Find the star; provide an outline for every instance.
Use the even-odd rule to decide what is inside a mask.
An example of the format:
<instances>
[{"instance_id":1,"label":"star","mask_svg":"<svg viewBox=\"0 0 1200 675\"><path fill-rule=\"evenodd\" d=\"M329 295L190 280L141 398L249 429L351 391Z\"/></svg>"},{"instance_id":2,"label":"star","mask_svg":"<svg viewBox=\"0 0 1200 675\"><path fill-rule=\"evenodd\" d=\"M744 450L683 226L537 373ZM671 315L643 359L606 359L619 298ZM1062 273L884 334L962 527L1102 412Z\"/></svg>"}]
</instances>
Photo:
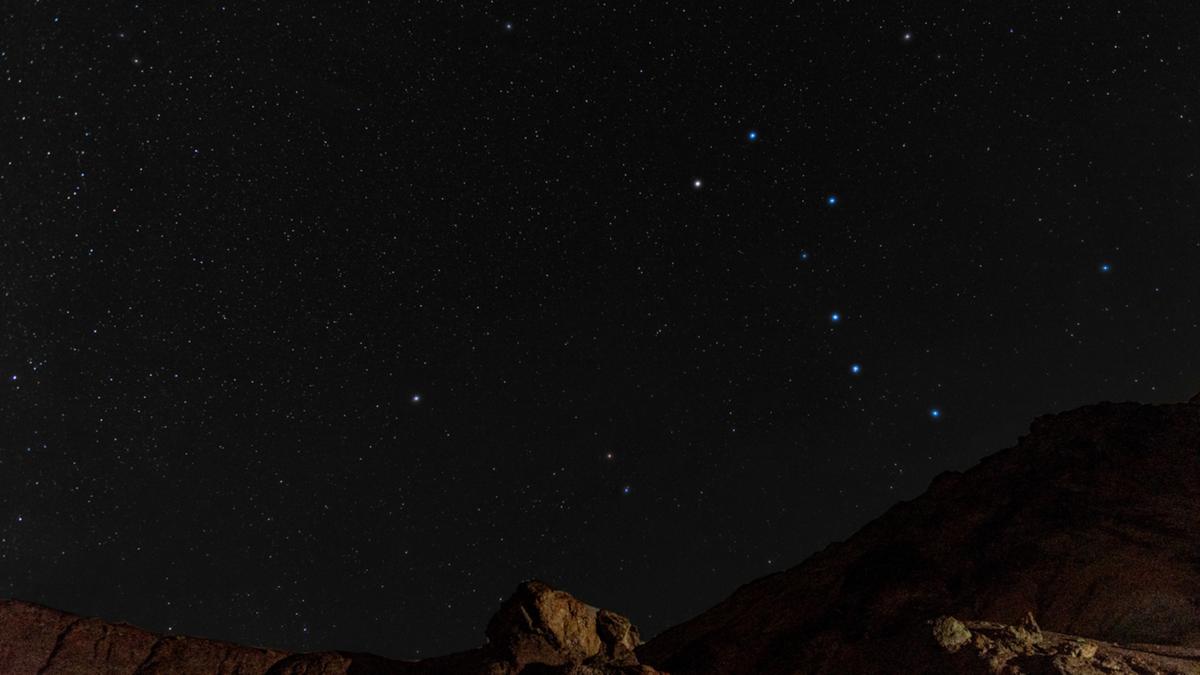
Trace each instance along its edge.
<instances>
[{"instance_id":1,"label":"star","mask_svg":"<svg viewBox=\"0 0 1200 675\"><path fill-rule=\"evenodd\" d=\"M511 32L514 28L514 24L510 21L504 23L504 27L505 31Z\"/></svg>"},{"instance_id":2,"label":"star","mask_svg":"<svg viewBox=\"0 0 1200 675\"><path fill-rule=\"evenodd\" d=\"M940 409L935 407L929 411L929 415L931 419L936 420L940 419L942 414Z\"/></svg>"},{"instance_id":3,"label":"star","mask_svg":"<svg viewBox=\"0 0 1200 675\"><path fill-rule=\"evenodd\" d=\"M902 36L902 40L905 42L911 42L913 38L913 34L910 32L905 32Z\"/></svg>"},{"instance_id":4,"label":"star","mask_svg":"<svg viewBox=\"0 0 1200 675\"><path fill-rule=\"evenodd\" d=\"M411 403L415 404L419 404L423 399L421 394L417 393L412 395L410 399Z\"/></svg>"},{"instance_id":5,"label":"star","mask_svg":"<svg viewBox=\"0 0 1200 675\"><path fill-rule=\"evenodd\" d=\"M860 374L862 368L860 364L855 363L850 366L850 373L854 375Z\"/></svg>"},{"instance_id":6,"label":"star","mask_svg":"<svg viewBox=\"0 0 1200 675\"><path fill-rule=\"evenodd\" d=\"M825 200L828 206L835 206L838 202L838 197L835 195L829 195Z\"/></svg>"},{"instance_id":7,"label":"star","mask_svg":"<svg viewBox=\"0 0 1200 675\"><path fill-rule=\"evenodd\" d=\"M837 323L841 321L841 316L840 312L836 312L831 313L830 318L831 323Z\"/></svg>"},{"instance_id":8,"label":"star","mask_svg":"<svg viewBox=\"0 0 1200 675\"><path fill-rule=\"evenodd\" d=\"M612 452L607 452L605 455L605 459L610 461L614 459L614 453Z\"/></svg>"},{"instance_id":9,"label":"star","mask_svg":"<svg viewBox=\"0 0 1200 675\"><path fill-rule=\"evenodd\" d=\"M703 184L700 178L695 178L692 182L693 189L699 190Z\"/></svg>"},{"instance_id":10,"label":"star","mask_svg":"<svg viewBox=\"0 0 1200 675\"><path fill-rule=\"evenodd\" d=\"M754 130L750 130L747 134L748 141L752 142L756 141L758 137L758 133Z\"/></svg>"},{"instance_id":11,"label":"star","mask_svg":"<svg viewBox=\"0 0 1200 675\"><path fill-rule=\"evenodd\" d=\"M1108 273L1113 269L1110 263L1104 262L1099 267L1099 271L1102 273Z\"/></svg>"},{"instance_id":12,"label":"star","mask_svg":"<svg viewBox=\"0 0 1200 675\"><path fill-rule=\"evenodd\" d=\"M632 489L630 485L624 485L622 489L622 493L625 494L630 494Z\"/></svg>"},{"instance_id":13,"label":"star","mask_svg":"<svg viewBox=\"0 0 1200 675\"><path fill-rule=\"evenodd\" d=\"M805 261L809 260L810 254L806 251L801 251L799 256L801 261Z\"/></svg>"}]
</instances>

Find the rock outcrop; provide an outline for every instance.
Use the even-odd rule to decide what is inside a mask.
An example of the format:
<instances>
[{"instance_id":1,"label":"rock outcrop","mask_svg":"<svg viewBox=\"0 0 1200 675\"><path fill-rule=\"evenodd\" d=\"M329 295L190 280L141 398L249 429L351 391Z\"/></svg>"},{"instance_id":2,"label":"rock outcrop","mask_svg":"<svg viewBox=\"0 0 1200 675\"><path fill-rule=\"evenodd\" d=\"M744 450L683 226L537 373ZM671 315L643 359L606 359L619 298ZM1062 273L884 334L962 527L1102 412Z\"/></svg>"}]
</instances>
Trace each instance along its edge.
<instances>
[{"instance_id":1,"label":"rock outcrop","mask_svg":"<svg viewBox=\"0 0 1200 675\"><path fill-rule=\"evenodd\" d=\"M1200 647L1200 399L1185 405L1103 404L1037 419L1016 447L994 454L964 473L942 474L919 499L897 505L845 542L835 544L792 569L750 583L708 611L657 636L637 651L642 662L676 673L924 673L936 655L919 646L929 642L929 618L944 615L1017 624L1032 610L1045 629L1107 642Z\"/></svg>"},{"instance_id":2,"label":"rock outcrop","mask_svg":"<svg viewBox=\"0 0 1200 675\"><path fill-rule=\"evenodd\" d=\"M566 593L535 581L523 583L492 619L487 630L489 643L477 650L416 662L395 661L373 656L340 652L293 654L192 637L157 635L128 625L75 616L20 601L0 601L0 674L9 675L468 675L653 675L658 671L639 665L633 650L640 642L636 628L623 616L585 604Z\"/></svg>"},{"instance_id":3,"label":"rock outcrop","mask_svg":"<svg viewBox=\"0 0 1200 675\"><path fill-rule=\"evenodd\" d=\"M941 653L931 658L924 672L932 674L979 675L1055 674L1066 675L1195 675L1200 672L1200 649L1151 645L1122 645L1041 630L1029 615L1021 625L1010 625L978 621L963 622L951 617L940 617L932 622L932 636Z\"/></svg>"}]
</instances>

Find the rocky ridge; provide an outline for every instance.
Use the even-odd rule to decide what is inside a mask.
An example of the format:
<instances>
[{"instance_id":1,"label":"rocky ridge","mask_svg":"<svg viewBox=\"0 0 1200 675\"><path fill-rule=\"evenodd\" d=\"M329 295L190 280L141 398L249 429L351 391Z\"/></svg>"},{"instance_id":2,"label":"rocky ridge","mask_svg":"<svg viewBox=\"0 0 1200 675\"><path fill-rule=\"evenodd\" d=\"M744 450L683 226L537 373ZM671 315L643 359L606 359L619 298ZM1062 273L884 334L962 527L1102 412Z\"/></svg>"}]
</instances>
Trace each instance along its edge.
<instances>
[{"instance_id":1,"label":"rocky ridge","mask_svg":"<svg viewBox=\"0 0 1200 675\"><path fill-rule=\"evenodd\" d=\"M880 673L924 672L938 654L928 651L928 619L945 615L1016 624L1031 610L1047 629L1111 643L1200 648L1200 396L1185 404L1104 403L1039 418L1016 446L988 457L966 472L942 474L919 498L896 506L845 541L831 546L791 569L747 584L710 610L657 636L638 650L641 661L670 672L703 674Z\"/></svg>"},{"instance_id":2,"label":"rocky ridge","mask_svg":"<svg viewBox=\"0 0 1200 675\"><path fill-rule=\"evenodd\" d=\"M747 584L715 607L642 645L637 629L624 616L592 607L539 581L522 584L488 624L486 645L476 650L414 663L344 652L293 654L196 638L157 635L126 625L84 618L17 601L0 601L0 673L39 675L98 673L111 675L454 674L683 675L732 674L1020 673L1200 675L1200 398L1186 404L1154 405L1104 403L1038 419L1016 446L989 457L967 472L942 474L918 499L897 505L844 542L834 544L794 568Z\"/></svg>"},{"instance_id":3,"label":"rocky ridge","mask_svg":"<svg viewBox=\"0 0 1200 675\"><path fill-rule=\"evenodd\" d=\"M296 654L192 637L154 634L129 625L80 617L21 601L0 601L0 673L7 675L512 675L517 673L555 675L653 675L659 671L639 665L633 649L640 643L638 631L625 617L603 609L597 609L543 583L534 581L521 584L490 622L487 629L488 643L477 650L415 662L396 661L370 655L341 652L323 652Z\"/></svg>"}]
</instances>

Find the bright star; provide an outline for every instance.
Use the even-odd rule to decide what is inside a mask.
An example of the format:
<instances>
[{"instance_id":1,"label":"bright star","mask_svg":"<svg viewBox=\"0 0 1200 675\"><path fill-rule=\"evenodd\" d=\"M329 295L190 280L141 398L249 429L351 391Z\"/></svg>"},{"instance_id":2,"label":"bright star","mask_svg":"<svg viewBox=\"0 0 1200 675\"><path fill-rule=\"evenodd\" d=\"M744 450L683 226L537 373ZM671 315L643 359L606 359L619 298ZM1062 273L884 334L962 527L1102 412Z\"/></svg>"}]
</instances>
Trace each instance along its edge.
<instances>
[{"instance_id":1,"label":"bright star","mask_svg":"<svg viewBox=\"0 0 1200 675\"><path fill-rule=\"evenodd\" d=\"M839 312L833 312L830 316L830 322L836 323L840 322L841 316Z\"/></svg>"},{"instance_id":2,"label":"bright star","mask_svg":"<svg viewBox=\"0 0 1200 675\"><path fill-rule=\"evenodd\" d=\"M757 131L752 130L747 133L747 139L752 142L757 140L758 136Z\"/></svg>"},{"instance_id":3,"label":"bright star","mask_svg":"<svg viewBox=\"0 0 1200 675\"><path fill-rule=\"evenodd\" d=\"M1100 272L1105 273L1111 272L1112 266L1108 263L1102 263L1099 268Z\"/></svg>"},{"instance_id":4,"label":"bright star","mask_svg":"<svg viewBox=\"0 0 1200 675\"><path fill-rule=\"evenodd\" d=\"M941 415L940 409L936 408L932 408L929 413L930 417L935 420L940 419Z\"/></svg>"},{"instance_id":5,"label":"bright star","mask_svg":"<svg viewBox=\"0 0 1200 675\"><path fill-rule=\"evenodd\" d=\"M630 494L631 492L631 486L627 485L622 488L622 493L625 494Z\"/></svg>"},{"instance_id":6,"label":"bright star","mask_svg":"<svg viewBox=\"0 0 1200 675\"><path fill-rule=\"evenodd\" d=\"M806 261L809 259L810 255L807 251L802 251L800 254L800 260L802 261Z\"/></svg>"},{"instance_id":7,"label":"bright star","mask_svg":"<svg viewBox=\"0 0 1200 675\"><path fill-rule=\"evenodd\" d=\"M835 206L838 202L838 197L835 195L829 195L826 199L826 203L830 206Z\"/></svg>"},{"instance_id":8,"label":"bright star","mask_svg":"<svg viewBox=\"0 0 1200 675\"><path fill-rule=\"evenodd\" d=\"M693 179L692 184L693 188L698 190L702 187L702 183L701 179L697 178Z\"/></svg>"},{"instance_id":9,"label":"bright star","mask_svg":"<svg viewBox=\"0 0 1200 675\"><path fill-rule=\"evenodd\" d=\"M423 397L419 394L413 394L410 399L413 404L416 404L421 402Z\"/></svg>"},{"instance_id":10,"label":"bright star","mask_svg":"<svg viewBox=\"0 0 1200 675\"><path fill-rule=\"evenodd\" d=\"M505 30L508 31L512 31L514 26L512 22L506 22L504 25Z\"/></svg>"},{"instance_id":11,"label":"bright star","mask_svg":"<svg viewBox=\"0 0 1200 675\"><path fill-rule=\"evenodd\" d=\"M856 375L861 372L861 365L856 363L850 366L850 373Z\"/></svg>"},{"instance_id":12,"label":"bright star","mask_svg":"<svg viewBox=\"0 0 1200 675\"><path fill-rule=\"evenodd\" d=\"M905 32L902 37L902 38L905 42L909 42L912 40L913 36L911 32Z\"/></svg>"}]
</instances>

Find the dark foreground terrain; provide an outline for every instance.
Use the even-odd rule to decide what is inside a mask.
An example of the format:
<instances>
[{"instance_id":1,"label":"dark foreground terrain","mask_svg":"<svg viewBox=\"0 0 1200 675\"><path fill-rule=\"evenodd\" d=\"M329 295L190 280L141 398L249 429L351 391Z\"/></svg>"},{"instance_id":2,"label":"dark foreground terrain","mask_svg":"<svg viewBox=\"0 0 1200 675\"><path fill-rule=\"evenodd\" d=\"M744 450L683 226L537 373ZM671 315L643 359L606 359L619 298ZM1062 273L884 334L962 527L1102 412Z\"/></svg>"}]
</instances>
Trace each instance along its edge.
<instances>
[{"instance_id":1,"label":"dark foreground terrain","mask_svg":"<svg viewBox=\"0 0 1200 675\"><path fill-rule=\"evenodd\" d=\"M295 654L187 637L155 635L130 626L74 616L19 601L0 602L0 673L43 675L71 673L221 675L372 673L572 673L578 675L668 672L682 674L755 673L1200 673L1200 396L1183 405L1101 404L1037 419L1016 447L994 454L966 472L942 474L920 498L898 505L844 542L835 544L788 571L751 582L708 611L642 644L636 628L621 615L595 608L537 581L522 584L489 623L483 648L415 663L342 652Z\"/></svg>"}]
</instances>

